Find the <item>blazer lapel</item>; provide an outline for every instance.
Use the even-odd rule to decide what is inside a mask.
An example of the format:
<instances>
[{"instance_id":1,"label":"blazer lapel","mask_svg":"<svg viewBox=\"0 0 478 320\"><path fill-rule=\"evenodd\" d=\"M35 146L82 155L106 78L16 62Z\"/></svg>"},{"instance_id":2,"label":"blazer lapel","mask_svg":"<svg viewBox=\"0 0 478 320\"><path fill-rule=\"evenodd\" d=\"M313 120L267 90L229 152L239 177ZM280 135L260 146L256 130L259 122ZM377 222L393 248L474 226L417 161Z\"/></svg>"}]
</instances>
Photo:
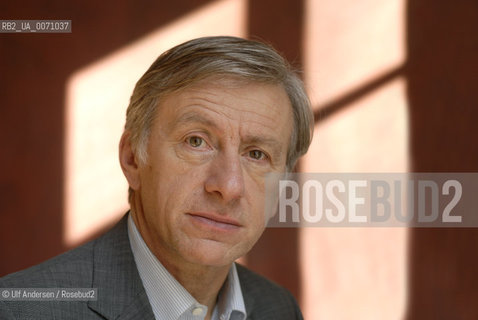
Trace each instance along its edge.
<instances>
[{"instance_id":1,"label":"blazer lapel","mask_svg":"<svg viewBox=\"0 0 478 320\"><path fill-rule=\"evenodd\" d=\"M247 320L252 320L251 315L252 311L254 308L254 303L257 297L254 295L255 289L255 285L250 283L250 280L243 266L237 263L236 262L236 267L241 287L242 292L247 315L246 316Z\"/></svg>"},{"instance_id":2,"label":"blazer lapel","mask_svg":"<svg viewBox=\"0 0 478 320\"><path fill-rule=\"evenodd\" d=\"M129 242L127 227L127 213L114 228L96 241L93 254L93 279L92 288L98 288L98 299L95 301L89 301L88 306L108 319L149 319L154 320L154 316L140 277L138 273Z\"/></svg>"},{"instance_id":3,"label":"blazer lapel","mask_svg":"<svg viewBox=\"0 0 478 320\"><path fill-rule=\"evenodd\" d=\"M251 295L246 294L245 295L243 291L243 297L246 310L246 319L251 320L254 318L251 318L251 313L253 309L254 301L253 297L249 296Z\"/></svg>"},{"instance_id":4,"label":"blazer lapel","mask_svg":"<svg viewBox=\"0 0 478 320\"><path fill-rule=\"evenodd\" d=\"M150 305L149 300L147 296L145 291L143 290L139 295L135 297L131 303L125 308L117 319L120 320L144 320L142 319L151 320L155 320L155 318Z\"/></svg>"}]
</instances>

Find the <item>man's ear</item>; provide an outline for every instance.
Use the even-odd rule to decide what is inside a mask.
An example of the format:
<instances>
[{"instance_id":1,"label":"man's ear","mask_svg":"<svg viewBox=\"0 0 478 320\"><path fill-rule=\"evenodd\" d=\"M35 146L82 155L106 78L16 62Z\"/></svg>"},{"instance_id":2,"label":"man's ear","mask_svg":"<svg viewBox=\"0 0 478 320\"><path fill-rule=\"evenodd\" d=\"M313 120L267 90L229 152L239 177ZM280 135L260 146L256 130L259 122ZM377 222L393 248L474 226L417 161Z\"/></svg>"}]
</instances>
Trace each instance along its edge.
<instances>
[{"instance_id":1,"label":"man's ear","mask_svg":"<svg viewBox=\"0 0 478 320\"><path fill-rule=\"evenodd\" d=\"M125 131L122 136L120 141L119 148L119 158L121 167L130 187L134 190L138 190L140 186L140 181L139 168L136 157L132 149L130 141L130 133L127 131Z\"/></svg>"}]
</instances>

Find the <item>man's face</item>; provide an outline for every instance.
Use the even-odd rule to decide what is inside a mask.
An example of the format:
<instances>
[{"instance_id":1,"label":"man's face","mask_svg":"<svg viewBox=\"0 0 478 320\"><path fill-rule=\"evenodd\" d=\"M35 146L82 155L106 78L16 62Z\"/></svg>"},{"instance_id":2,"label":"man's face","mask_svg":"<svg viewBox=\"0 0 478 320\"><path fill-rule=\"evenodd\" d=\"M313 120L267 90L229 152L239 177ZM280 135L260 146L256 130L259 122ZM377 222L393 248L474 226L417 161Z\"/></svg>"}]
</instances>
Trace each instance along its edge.
<instances>
[{"instance_id":1,"label":"man's face","mask_svg":"<svg viewBox=\"0 0 478 320\"><path fill-rule=\"evenodd\" d=\"M161 261L217 266L227 265L250 250L265 228L264 206L265 190L265 175L270 172L285 172L287 152L293 126L291 105L284 89L279 86L255 83L245 84L229 81L204 81L196 85L165 97L159 105L152 127L148 147L148 161L139 167L139 189L141 208L137 210L137 222L148 246Z\"/></svg>"}]
</instances>

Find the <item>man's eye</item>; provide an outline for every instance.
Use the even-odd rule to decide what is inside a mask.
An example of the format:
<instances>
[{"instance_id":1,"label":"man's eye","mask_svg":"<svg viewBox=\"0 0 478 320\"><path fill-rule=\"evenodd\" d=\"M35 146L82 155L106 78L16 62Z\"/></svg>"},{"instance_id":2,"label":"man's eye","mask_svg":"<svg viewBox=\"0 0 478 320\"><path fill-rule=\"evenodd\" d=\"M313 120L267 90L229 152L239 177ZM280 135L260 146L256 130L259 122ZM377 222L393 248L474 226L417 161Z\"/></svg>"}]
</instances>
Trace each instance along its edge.
<instances>
[{"instance_id":1,"label":"man's eye","mask_svg":"<svg viewBox=\"0 0 478 320\"><path fill-rule=\"evenodd\" d=\"M254 159L257 160L261 160L265 158L266 158L266 156L262 151L258 150L252 150L250 151L249 152L249 156Z\"/></svg>"},{"instance_id":2,"label":"man's eye","mask_svg":"<svg viewBox=\"0 0 478 320\"><path fill-rule=\"evenodd\" d=\"M196 136L192 136L187 139L187 141L189 144L191 146L195 148L200 147L204 142L205 141L201 138Z\"/></svg>"}]
</instances>

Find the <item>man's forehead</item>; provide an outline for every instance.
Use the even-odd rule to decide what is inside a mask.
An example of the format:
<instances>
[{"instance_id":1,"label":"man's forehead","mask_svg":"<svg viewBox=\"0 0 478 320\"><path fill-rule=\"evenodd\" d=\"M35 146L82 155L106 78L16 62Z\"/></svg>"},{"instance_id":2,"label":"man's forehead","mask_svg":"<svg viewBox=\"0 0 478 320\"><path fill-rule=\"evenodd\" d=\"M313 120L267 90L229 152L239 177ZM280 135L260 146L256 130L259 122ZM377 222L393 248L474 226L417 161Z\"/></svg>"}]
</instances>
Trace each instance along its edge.
<instances>
[{"instance_id":1,"label":"man's forehead","mask_svg":"<svg viewBox=\"0 0 478 320\"><path fill-rule=\"evenodd\" d=\"M171 95L165 99L163 106L169 110L164 110L169 116L170 119L182 123L194 121L196 117L201 118L202 122L210 122L210 117L221 117L233 120L247 121L251 123L258 122L264 125L276 126L277 124L286 125L288 118L292 116L292 108L285 90L280 85L246 83L239 86L224 85L216 82L208 83L210 82L188 88Z\"/></svg>"},{"instance_id":2,"label":"man's forehead","mask_svg":"<svg viewBox=\"0 0 478 320\"><path fill-rule=\"evenodd\" d=\"M222 105L222 103L231 102L238 102L236 106L246 106L256 104L265 106L269 115L276 113L278 114L287 113L292 111L290 100L283 86L279 84L254 81L235 77L215 78L208 78L169 93L163 97L162 101L168 100L169 103L176 102L176 107L173 111L177 113L181 113L183 108L188 106L188 104L201 106L205 106L209 104L216 104L220 107L231 107L231 105ZM161 107L161 100L158 105Z\"/></svg>"},{"instance_id":3,"label":"man's forehead","mask_svg":"<svg viewBox=\"0 0 478 320\"><path fill-rule=\"evenodd\" d=\"M244 120L243 118L232 119L219 112L212 111L208 108L197 105L183 107L177 118L174 119L172 124L176 126L186 126L192 124L199 124L214 129L220 130L231 121L238 120L236 124L240 127L241 124L249 125L248 127L257 130L245 131L243 136L252 141L252 140L257 139L253 133L258 132L257 136L263 136L267 139L267 133L274 132L280 132L274 124L273 119L269 118L271 122L269 126L263 121L256 121L257 127L251 126L250 125L255 123L249 119ZM273 140L273 137L269 138Z\"/></svg>"}]
</instances>

